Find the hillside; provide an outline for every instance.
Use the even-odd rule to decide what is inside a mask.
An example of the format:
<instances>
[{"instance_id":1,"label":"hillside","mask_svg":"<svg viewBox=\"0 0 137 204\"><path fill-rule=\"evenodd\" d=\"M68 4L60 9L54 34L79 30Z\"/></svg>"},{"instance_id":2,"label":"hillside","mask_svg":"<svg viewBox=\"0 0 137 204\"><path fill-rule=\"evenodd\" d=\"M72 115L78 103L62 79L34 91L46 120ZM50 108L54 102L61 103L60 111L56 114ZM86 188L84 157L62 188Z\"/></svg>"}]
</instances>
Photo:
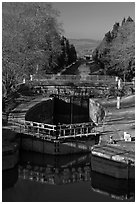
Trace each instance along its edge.
<instances>
[{"instance_id":1,"label":"hillside","mask_svg":"<svg viewBox=\"0 0 137 204\"><path fill-rule=\"evenodd\" d=\"M105 70L106 74L118 75L119 76L124 80L125 79L128 81L132 80L132 79L135 75L135 23L129 16L127 20L123 19L121 26L119 23L115 23L112 30L107 33L106 33L104 38L98 47L94 50L93 54L93 58L99 63L104 70Z\"/></svg>"},{"instance_id":2,"label":"hillside","mask_svg":"<svg viewBox=\"0 0 137 204\"><path fill-rule=\"evenodd\" d=\"M69 39L69 42L75 46L76 50L78 56L84 56L86 54L91 54L92 51L96 49L95 48L99 45L100 41L93 40L91 39Z\"/></svg>"}]
</instances>

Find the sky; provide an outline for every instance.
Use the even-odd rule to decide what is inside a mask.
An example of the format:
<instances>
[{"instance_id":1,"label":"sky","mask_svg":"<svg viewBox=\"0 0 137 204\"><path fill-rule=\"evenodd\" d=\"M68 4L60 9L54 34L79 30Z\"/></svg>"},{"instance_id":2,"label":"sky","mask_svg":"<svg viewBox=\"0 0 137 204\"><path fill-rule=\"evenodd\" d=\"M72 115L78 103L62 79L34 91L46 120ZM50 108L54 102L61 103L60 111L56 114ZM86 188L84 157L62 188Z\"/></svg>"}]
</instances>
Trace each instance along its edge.
<instances>
[{"instance_id":1,"label":"sky","mask_svg":"<svg viewBox=\"0 0 137 204\"><path fill-rule=\"evenodd\" d=\"M89 39L102 40L105 34L106 33L110 30L111 30L115 22L117 22L121 23L124 17L127 19L129 15L134 21L135 19L135 3L133 2L54 2L56 3L52 3L54 8L55 8L60 11L60 17L57 19L63 24L64 34L65 36L70 39Z\"/></svg>"}]
</instances>

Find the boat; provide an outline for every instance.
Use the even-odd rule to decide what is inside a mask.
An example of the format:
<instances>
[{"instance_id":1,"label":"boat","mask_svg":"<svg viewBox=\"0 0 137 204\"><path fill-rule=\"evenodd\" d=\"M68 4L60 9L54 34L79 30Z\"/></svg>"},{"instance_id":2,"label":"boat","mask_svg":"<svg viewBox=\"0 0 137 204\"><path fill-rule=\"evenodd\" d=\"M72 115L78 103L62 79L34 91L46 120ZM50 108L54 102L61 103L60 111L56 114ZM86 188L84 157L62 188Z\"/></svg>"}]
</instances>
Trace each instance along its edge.
<instances>
[{"instance_id":1,"label":"boat","mask_svg":"<svg viewBox=\"0 0 137 204\"><path fill-rule=\"evenodd\" d=\"M92 171L93 171L119 179L135 179L135 142L130 142L120 141L120 142L116 144L112 144L94 145L96 146L92 147L91 154L91 165Z\"/></svg>"}]
</instances>

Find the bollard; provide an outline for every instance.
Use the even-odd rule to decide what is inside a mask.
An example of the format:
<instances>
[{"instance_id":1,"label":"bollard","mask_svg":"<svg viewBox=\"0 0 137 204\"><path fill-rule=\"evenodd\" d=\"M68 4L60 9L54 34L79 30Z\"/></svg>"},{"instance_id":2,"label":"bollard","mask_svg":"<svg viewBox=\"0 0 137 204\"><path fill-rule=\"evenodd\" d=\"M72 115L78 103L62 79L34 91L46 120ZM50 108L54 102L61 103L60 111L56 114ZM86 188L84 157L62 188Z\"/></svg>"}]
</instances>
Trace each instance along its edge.
<instances>
[{"instance_id":1,"label":"bollard","mask_svg":"<svg viewBox=\"0 0 137 204\"><path fill-rule=\"evenodd\" d=\"M114 143L113 138L113 136L110 136L109 144L113 144Z\"/></svg>"},{"instance_id":2,"label":"bollard","mask_svg":"<svg viewBox=\"0 0 137 204\"><path fill-rule=\"evenodd\" d=\"M23 79L23 83L27 82L26 81L24 77Z\"/></svg>"},{"instance_id":3,"label":"bollard","mask_svg":"<svg viewBox=\"0 0 137 204\"><path fill-rule=\"evenodd\" d=\"M116 75L115 81L117 82L118 81L118 77Z\"/></svg>"},{"instance_id":4,"label":"bollard","mask_svg":"<svg viewBox=\"0 0 137 204\"><path fill-rule=\"evenodd\" d=\"M117 109L120 109L120 98L121 97L117 96Z\"/></svg>"},{"instance_id":5,"label":"bollard","mask_svg":"<svg viewBox=\"0 0 137 204\"><path fill-rule=\"evenodd\" d=\"M121 80L119 78L118 83L118 89L121 89Z\"/></svg>"},{"instance_id":6,"label":"bollard","mask_svg":"<svg viewBox=\"0 0 137 204\"><path fill-rule=\"evenodd\" d=\"M33 79L33 75L30 75L30 81L34 80Z\"/></svg>"},{"instance_id":7,"label":"bollard","mask_svg":"<svg viewBox=\"0 0 137 204\"><path fill-rule=\"evenodd\" d=\"M128 142L129 141L131 141L131 135L129 133L125 132L124 133L124 140Z\"/></svg>"}]
</instances>

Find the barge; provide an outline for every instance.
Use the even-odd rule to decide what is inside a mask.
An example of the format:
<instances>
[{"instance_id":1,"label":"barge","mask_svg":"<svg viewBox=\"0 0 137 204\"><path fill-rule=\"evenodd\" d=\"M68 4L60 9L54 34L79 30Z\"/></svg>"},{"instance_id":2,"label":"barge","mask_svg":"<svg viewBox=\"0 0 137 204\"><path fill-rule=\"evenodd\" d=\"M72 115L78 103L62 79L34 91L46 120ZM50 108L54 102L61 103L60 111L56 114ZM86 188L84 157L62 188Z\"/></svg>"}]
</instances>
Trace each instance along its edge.
<instances>
[{"instance_id":1,"label":"barge","mask_svg":"<svg viewBox=\"0 0 137 204\"><path fill-rule=\"evenodd\" d=\"M27 150L56 155L71 154L75 153L90 152L93 145L98 144L100 133L96 130L97 126L90 117L89 108L89 97L87 96L84 97L63 95L51 96L53 97L43 99L35 103L31 102L32 105L28 105L28 108L24 103L24 110L22 103L20 109L19 107L15 109L12 112L9 117L9 123L12 130L18 133L20 138L20 148Z\"/></svg>"},{"instance_id":2,"label":"barge","mask_svg":"<svg viewBox=\"0 0 137 204\"><path fill-rule=\"evenodd\" d=\"M117 144L112 144L98 145L94 146L91 151L91 165L92 171L94 171L100 173L119 179L135 179L135 143L133 142L121 142Z\"/></svg>"}]
</instances>

